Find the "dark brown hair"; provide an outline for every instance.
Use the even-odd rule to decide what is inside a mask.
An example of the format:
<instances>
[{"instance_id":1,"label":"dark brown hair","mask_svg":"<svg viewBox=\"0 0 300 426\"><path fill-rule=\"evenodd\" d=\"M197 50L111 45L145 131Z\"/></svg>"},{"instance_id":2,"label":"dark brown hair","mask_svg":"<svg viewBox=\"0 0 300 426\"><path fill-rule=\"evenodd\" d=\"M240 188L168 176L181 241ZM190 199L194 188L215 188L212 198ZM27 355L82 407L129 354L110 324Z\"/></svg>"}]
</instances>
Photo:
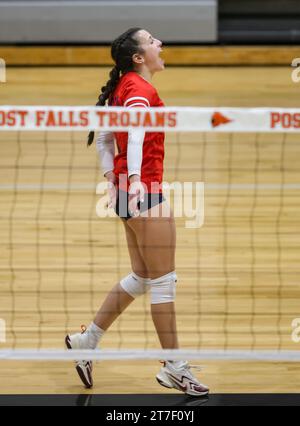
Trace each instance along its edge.
<instances>
[{"instance_id":1,"label":"dark brown hair","mask_svg":"<svg viewBox=\"0 0 300 426\"><path fill-rule=\"evenodd\" d=\"M134 37L141 28L131 28L114 40L111 47L111 56L115 63L114 67L109 74L110 78L107 82L105 86L102 87L96 106L105 106L107 100L114 91L120 79L121 75L134 70L133 55L137 53L142 53L142 49L140 48L138 40ZM88 147L92 144L94 140L95 133L93 131L88 134Z\"/></svg>"}]
</instances>

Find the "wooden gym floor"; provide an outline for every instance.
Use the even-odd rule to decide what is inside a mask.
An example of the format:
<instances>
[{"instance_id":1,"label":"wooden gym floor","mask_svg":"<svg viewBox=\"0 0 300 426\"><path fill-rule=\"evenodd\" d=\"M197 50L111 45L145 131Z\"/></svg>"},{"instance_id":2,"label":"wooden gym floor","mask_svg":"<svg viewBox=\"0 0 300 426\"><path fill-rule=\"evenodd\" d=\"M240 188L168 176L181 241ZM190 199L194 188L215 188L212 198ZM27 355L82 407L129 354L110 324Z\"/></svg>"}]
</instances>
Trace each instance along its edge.
<instances>
[{"instance_id":1,"label":"wooden gym floor","mask_svg":"<svg viewBox=\"0 0 300 426\"><path fill-rule=\"evenodd\" d=\"M205 226L199 231L184 228L184 219L178 219L177 271L180 278L177 301L179 334L183 347L250 349L298 349L291 339L291 321L300 316L299 303L300 290L299 283L299 189L287 185L300 183L300 151L299 136L263 135L257 138L252 133L242 136L190 134L167 138L165 180L170 181L204 181L207 186L205 197ZM74 331L84 322L89 323L94 311L112 285L130 270L122 226L118 219L98 219L94 212L98 196L94 194L93 185L100 180L95 151L85 149L84 134L76 134L72 140L69 134L17 134L0 133L0 173L1 195L0 229L1 243L0 270L0 318L5 319L8 327L8 341L0 347L35 348L39 346L61 348L66 329ZM299 107L300 86L291 81L291 69L287 67L226 67L170 68L156 77L154 82L167 105ZM1 104L90 105L97 99L99 87L105 82L109 68L8 68L7 83L0 85ZM240 362L207 362L200 378L210 385L212 392L300 392L300 368L299 364ZM82 389L71 363L0 361L0 393L81 393ZM154 378L159 366L156 362L111 362L97 363L95 370L95 387L93 393L169 393L157 385ZM138 300L104 338L103 348L158 348L158 343L151 322L147 300ZM43 193L40 189L39 183L46 185ZM13 191L15 183L19 184L18 191Z\"/></svg>"}]
</instances>

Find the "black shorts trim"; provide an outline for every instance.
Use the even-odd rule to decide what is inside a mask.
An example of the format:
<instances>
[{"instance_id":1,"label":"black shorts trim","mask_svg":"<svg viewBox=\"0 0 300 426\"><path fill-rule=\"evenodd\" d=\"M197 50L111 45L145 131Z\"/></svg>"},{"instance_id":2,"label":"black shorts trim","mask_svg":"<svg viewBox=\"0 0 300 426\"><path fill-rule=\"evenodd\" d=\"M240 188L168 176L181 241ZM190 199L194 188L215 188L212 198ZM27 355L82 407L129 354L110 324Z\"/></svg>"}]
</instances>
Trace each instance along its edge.
<instances>
[{"instance_id":1,"label":"black shorts trim","mask_svg":"<svg viewBox=\"0 0 300 426\"><path fill-rule=\"evenodd\" d=\"M121 218L128 220L132 218L132 216L129 212L128 208L129 204L129 196L127 192L119 190L115 210L116 214ZM144 203L138 202L137 206L141 213L142 213L152 208L157 205L161 204L165 199L162 193L147 193L144 197Z\"/></svg>"}]
</instances>

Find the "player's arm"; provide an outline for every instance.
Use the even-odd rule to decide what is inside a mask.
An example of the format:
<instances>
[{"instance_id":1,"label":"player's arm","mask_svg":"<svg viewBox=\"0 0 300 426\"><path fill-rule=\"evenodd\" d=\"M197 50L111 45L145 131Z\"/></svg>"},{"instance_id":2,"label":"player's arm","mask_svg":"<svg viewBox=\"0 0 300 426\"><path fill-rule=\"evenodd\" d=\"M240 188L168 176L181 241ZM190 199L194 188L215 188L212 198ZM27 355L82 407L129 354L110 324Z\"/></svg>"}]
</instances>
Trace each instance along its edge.
<instances>
[{"instance_id":1,"label":"player's arm","mask_svg":"<svg viewBox=\"0 0 300 426\"><path fill-rule=\"evenodd\" d=\"M139 213L137 209L137 202L140 200L142 203L144 201L144 197L145 191L143 185L141 181L141 170L143 158L143 146L146 132L143 128L139 128L129 130L128 135L127 158L128 177L130 184L129 192L130 196L129 206L130 210L134 215L138 215ZM146 99L141 100L133 99L131 101L132 105L127 103L127 107L131 108L137 107L142 108L147 108L149 103Z\"/></svg>"},{"instance_id":2,"label":"player's arm","mask_svg":"<svg viewBox=\"0 0 300 426\"><path fill-rule=\"evenodd\" d=\"M145 135L144 129L133 129L128 132L128 138L127 159L128 175L130 182L136 181L140 181L141 175L141 169L143 158L143 146Z\"/></svg>"},{"instance_id":3,"label":"player's arm","mask_svg":"<svg viewBox=\"0 0 300 426\"><path fill-rule=\"evenodd\" d=\"M103 174L108 180L114 182L115 180L115 176L113 172L114 168L115 149L114 136L112 132L106 131L105 133L104 131L99 133L96 144L100 162Z\"/></svg>"},{"instance_id":4,"label":"player's arm","mask_svg":"<svg viewBox=\"0 0 300 426\"><path fill-rule=\"evenodd\" d=\"M135 129L128 132L127 162L128 172L128 177L130 182L129 195L129 209L130 213L134 216L138 216L139 212L137 207L138 201L144 202L144 196L145 192L144 187L141 181L141 169L143 158L143 146L145 135L144 129Z\"/></svg>"},{"instance_id":5,"label":"player's arm","mask_svg":"<svg viewBox=\"0 0 300 426\"><path fill-rule=\"evenodd\" d=\"M138 129L133 129L128 132L127 162L128 172L128 177L131 183L135 182L139 182L141 178L141 169L143 158L143 146L145 135L145 130L136 128ZM146 91L144 87L140 88L135 85L129 86L126 94L124 103L124 107L131 108L146 108L150 107L150 103L151 93Z\"/></svg>"},{"instance_id":6,"label":"player's arm","mask_svg":"<svg viewBox=\"0 0 300 426\"><path fill-rule=\"evenodd\" d=\"M141 181L141 171L143 159L143 146L145 137L145 133L144 129L135 128L128 132L127 159L128 176L130 184L129 193L129 212L135 216L139 214L137 204L139 200L143 203L145 191L143 183ZM137 81L130 81L128 84L123 93L123 106L127 108L148 108L151 106L152 92L151 86L144 83L139 84Z\"/></svg>"},{"instance_id":7,"label":"player's arm","mask_svg":"<svg viewBox=\"0 0 300 426\"><path fill-rule=\"evenodd\" d=\"M116 178L114 172L113 173L114 168L115 148L114 137L113 133L108 131L104 132L104 131L99 133L96 144L102 170L103 174L106 178L108 182L108 208L114 208L116 204L116 195L115 186Z\"/></svg>"}]
</instances>

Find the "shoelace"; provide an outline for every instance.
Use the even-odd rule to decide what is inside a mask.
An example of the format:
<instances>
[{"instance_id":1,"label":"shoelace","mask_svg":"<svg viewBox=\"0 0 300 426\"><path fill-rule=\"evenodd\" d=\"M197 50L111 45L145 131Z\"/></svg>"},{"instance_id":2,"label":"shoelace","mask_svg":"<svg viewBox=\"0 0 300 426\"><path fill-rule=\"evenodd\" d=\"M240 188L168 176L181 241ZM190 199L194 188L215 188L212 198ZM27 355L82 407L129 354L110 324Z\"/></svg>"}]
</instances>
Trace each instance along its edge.
<instances>
[{"instance_id":1,"label":"shoelace","mask_svg":"<svg viewBox=\"0 0 300 426\"><path fill-rule=\"evenodd\" d=\"M203 366L197 365L191 365L189 364L187 368L190 369L195 369L197 371L201 371L205 368Z\"/></svg>"},{"instance_id":2,"label":"shoelace","mask_svg":"<svg viewBox=\"0 0 300 426\"><path fill-rule=\"evenodd\" d=\"M185 369L189 369L187 370L193 369L197 371L201 371L204 370L204 367L199 365L194 364L190 364L186 363L183 367ZM165 361L161 360L159 362L164 365L165 365Z\"/></svg>"}]
</instances>

